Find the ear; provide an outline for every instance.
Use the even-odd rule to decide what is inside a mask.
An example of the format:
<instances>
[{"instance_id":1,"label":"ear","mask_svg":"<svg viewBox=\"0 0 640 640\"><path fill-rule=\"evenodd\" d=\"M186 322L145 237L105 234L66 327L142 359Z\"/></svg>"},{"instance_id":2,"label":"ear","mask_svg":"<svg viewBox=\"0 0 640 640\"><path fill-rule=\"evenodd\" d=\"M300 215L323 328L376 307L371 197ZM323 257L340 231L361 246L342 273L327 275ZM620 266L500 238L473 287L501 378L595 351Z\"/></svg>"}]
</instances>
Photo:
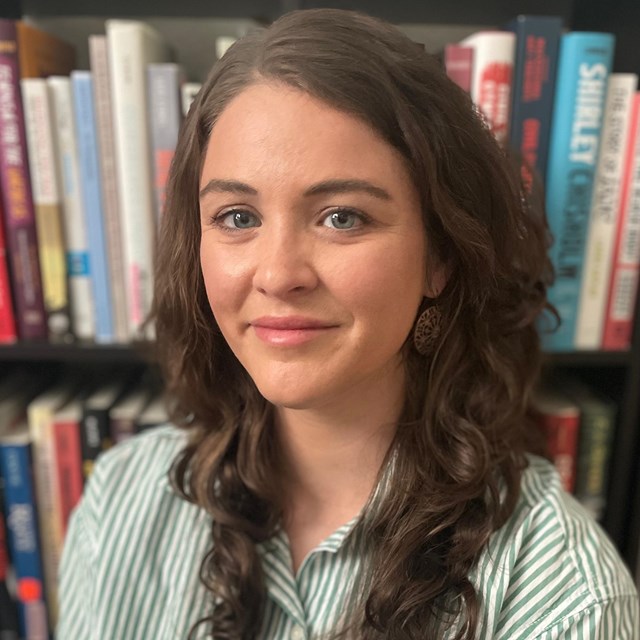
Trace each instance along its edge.
<instances>
[{"instance_id":1,"label":"ear","mask_svg":"<svg viewBox=\"0 0 640 640\"><path fill-rule=\"evenodd\" d=\"M436 263L429 268L425 279L424 296L427 298L437 298L440 294L446 285L448 280L448 271L445 265L441 263Z\"/></svg>"}]
</instances>

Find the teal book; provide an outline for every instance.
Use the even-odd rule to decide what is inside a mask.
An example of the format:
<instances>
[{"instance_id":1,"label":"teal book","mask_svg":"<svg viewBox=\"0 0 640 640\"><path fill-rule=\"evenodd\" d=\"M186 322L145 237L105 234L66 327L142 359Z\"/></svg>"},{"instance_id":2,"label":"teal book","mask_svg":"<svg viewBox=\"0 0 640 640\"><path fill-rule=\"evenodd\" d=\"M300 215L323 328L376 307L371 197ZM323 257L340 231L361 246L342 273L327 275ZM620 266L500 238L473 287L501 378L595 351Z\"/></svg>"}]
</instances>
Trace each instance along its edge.
<instances>
[{"instance_id":1,"label":"teal book","mask_svg":"<svg viewBox=\"0 0 640 640\"><path fill-rule=\"evenodd\" d=\"M603 33L571 32L561 38L552 121L546 185L546 206L549 225L554 241L549 253L555 269L555 282L548 292L548 298L558 311L561 318L561 326L555 331L549 331L555 325L551 316L543 315L539 321L543 346L548 351L570 351L575 349L575 336L587 232L605 103L608 77L611 71L615 42L614 35Z\"/></svg>"}]
</instances>

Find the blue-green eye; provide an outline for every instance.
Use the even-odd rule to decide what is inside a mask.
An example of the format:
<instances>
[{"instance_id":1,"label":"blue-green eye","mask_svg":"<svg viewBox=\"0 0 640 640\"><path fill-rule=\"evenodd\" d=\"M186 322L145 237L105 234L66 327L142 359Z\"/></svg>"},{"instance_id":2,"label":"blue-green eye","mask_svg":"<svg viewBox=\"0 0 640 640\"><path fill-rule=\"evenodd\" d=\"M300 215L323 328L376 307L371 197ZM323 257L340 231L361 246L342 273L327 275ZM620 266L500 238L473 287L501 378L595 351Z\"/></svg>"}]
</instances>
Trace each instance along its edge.
<instances>
[{"instance_id":1,"label":"blue-green eye","mask_svg":"<svg viewBox=\"0 0 640 640\"><path fill-rule=\"evenodd\" d=\"M261 223L257 215L249 211L243 210L232 210L218 216L217 220L220 225L228 229L246 229L261 226Z\"/></svg>"},{"instance_id":2,"label":"blue-green eye","mask_svg":"<svg viewBox=\"0 0 640 640\"><path fill-rule=\"evenodd\" d=\"M333 211L324 218L323 225L338 230L350 230L358 227L363 224L363 216L354 211L347 209L339 209Z\"/></svg>"}]
</instances>

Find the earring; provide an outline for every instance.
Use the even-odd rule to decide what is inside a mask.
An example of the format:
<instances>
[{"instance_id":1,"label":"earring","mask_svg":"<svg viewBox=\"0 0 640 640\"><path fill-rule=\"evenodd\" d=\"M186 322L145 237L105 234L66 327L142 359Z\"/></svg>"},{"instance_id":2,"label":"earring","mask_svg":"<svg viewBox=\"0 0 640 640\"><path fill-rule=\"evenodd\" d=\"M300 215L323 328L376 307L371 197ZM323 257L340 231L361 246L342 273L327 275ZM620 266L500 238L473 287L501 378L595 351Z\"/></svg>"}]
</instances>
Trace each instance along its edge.
<instances>
[{"instance_id":1,"label":"earring","mask_svg":"<svg viewBox=\"0 0 640 640\"><path fill-rule=\"evenodd\" d=\"M438 306L434 304L428 307L422 312L417 321L415 326L413 338L415 348L422 356L428 356L433 351L440 334L442 318L441 312Z\"/></svg>"}]
</instances>

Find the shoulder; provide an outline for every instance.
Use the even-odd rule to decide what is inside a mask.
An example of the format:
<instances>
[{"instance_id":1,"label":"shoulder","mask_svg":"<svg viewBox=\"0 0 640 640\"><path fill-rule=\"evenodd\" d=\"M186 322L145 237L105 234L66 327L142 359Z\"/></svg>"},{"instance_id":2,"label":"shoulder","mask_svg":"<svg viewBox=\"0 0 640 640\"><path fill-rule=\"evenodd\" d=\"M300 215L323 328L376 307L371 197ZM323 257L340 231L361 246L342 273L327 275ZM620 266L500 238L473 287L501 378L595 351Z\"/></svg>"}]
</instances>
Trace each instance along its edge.
<instances>
[{"instance_id":1,"label":"shoulder","mask_svg":"<svg viewBox=\"0 0 640 640\"><path fill-rule=\"evenodd\" d=\"M485 613L485 621L496 637L513 639L536 638L564 631L572 624L587 624L597 630L607 616L622 629L630 624L637 624L637 594L630 576L612 543L601 528L573 497L563 491L559 477L551 463L531 455L528 468L523 473L520 496L514 512L502 528L495 533L479 562L475 578L483 599L492 603L493 611ZM597 636L593 634L584 636L623 639L637 637L616 632L608 635Z\"/></svg>"}]
</instances>

